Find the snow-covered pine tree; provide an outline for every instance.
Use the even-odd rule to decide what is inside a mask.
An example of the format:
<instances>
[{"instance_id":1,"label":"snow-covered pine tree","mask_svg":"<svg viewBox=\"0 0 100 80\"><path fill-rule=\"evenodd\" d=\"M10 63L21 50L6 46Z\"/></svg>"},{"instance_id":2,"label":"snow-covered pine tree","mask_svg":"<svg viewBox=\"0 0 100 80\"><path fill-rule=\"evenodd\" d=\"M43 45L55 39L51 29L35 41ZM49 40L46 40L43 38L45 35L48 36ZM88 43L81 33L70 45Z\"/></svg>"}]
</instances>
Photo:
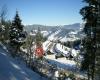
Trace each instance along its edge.
<instances>
[{"instance_id":1,"label":"snow-covered pine tree","mask_svg":"<svg viewBox=\"0 0 100 80\"><path fill-rule=\"evenodd\" d=\"M97 5L97 19L96 32L96 53L95 66L95 74L94 79L96 80L100 80L100 0L97 0L98 4Z\"/></svg>"},{"instance_id":2,"label":"snow-covered pine tree","mask_svg":"<svg viewBox=\"0 0 100 80\"><path fill-rule=\"evenodd\" d=\"M23 24L22 26L21 21L17 10L16 13L14 20L12 22L11 28L9 33L10 41L11 46L15 49L15 52L19 52L21 46L25 41L26 37L26 33L27 32L23 31ZM12 55L15 56L17 54Z\"/></svg>"},{"instance_id":3,"label":"snow-covered pine tree","mask_svg":"<svg viewBox=\"0 0 100 80\"><path fill-rule=\"evenodd\" d=\"M98 80L96 79L95 79L96 69L100 70L100 64L99 67L96 66L97 62L97 60L100 60L100 58L97 58L100 57L100 46L96 46L100 44L100 37L99 39L100 35L100 27L99 29L100 25L100 21L99 21L100 19L99 14L100 16L100 11L99 7L100 9L100 4L99 0L84 0L84 3L85 1L88 5L81 9L80 12L83 17L83 18L86 22L85 24L84 31L86 35L85 39L84 40L83 47L84 45L84 60L82 64L82 68L83 70L87 70L88 74L88 80L92 80L90 79L94 80ZM99 53L99 56L98 55Z\"/></svg>"}]
</instances>

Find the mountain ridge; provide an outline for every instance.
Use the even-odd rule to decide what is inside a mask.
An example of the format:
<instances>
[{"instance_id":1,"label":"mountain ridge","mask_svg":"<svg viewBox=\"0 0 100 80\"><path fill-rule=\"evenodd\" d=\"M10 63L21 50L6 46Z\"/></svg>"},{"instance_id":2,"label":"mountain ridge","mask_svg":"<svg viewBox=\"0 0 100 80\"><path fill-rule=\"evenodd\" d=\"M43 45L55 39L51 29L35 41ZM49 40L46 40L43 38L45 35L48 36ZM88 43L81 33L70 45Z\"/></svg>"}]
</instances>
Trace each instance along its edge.
<instances>
[{"instance_id":1,"label":"mountain ridge","mask_svg":"<svg viewBox=\"0 0 100 80\"><path fill-rule=\"evenodd\" d=\"M45 30L49 31L49 30L53 31L51 30L61 29L65 29L78 30L80 29L80 23L76 23L67 25L55 26L49 26L37 24L30 25L26 25L24 28L29 32L33 30L37 30L38 28L39 26L40 28L40 29L44 31Z\"/></svg>"}]
</instances>

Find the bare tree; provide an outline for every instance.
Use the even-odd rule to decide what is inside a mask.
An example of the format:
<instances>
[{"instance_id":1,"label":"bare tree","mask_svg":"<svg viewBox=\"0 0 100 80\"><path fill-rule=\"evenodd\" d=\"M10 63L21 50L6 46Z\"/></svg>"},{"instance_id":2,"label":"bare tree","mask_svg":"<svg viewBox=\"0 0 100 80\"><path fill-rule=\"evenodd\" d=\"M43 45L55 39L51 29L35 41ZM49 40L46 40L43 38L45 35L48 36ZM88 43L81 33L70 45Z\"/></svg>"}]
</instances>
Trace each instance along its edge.
<instances>
[{"instance_id":1,"label":"bare tree","mask_svg":"<svg viewBox=\"0 0 100 80\"><path fill-rule=\"evenodd\" d=\"M7 6L6 5L2 5L4 6L0 7L0 36L1 36L0 40L4 41L5 40L9 39L8 33L9 33L10 24L11 24L10 20L7 20L8 12Z\"/></svg>"},{"instance_id":2,"label":"bare tree","mask_svg":"<svg viewBox=\"0 0 100 80\"><path fill-rule=\"evenodd\" d=\"M8 6L4 5L1 7L0 14L0 20L1 24L5 24L4 23L7 18L8 10L7 11L7 7Z\"/></svg>"}]
</instances>

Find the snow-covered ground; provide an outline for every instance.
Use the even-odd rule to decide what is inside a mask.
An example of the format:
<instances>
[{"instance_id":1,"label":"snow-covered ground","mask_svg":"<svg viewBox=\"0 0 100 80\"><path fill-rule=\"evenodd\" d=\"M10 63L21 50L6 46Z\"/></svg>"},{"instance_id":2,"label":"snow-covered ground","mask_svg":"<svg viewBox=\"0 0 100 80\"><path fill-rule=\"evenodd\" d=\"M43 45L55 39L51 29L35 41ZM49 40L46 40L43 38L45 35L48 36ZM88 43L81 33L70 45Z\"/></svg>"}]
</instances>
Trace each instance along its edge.
<instances>
[{"instance_id":1,"label":"snow-covered ground","mask_svg":"<svg viewBox=\"0 0 100 80\"><path fill-rule=\"evenodd\" d=\"M47 42L46 40L43 44L43 48L45 51L50 47L48 46L52 43L51 42L47 40Z\"/></svg>"},{"instance_id":2,"label":"snow-covered ground","mask_svg":"<svg viewBox=\"0 0 100 80\"><path fill-rule=\"evenodd\" d=\"M53 54L49 55L47 53L45 57L49 62L51 64L55 65L59 68L64 68L62 69L73 71L73 72L77 72L78 70L77 62L75 61L78 59L76 59L79 54L79 50L75 50L74 48L70 48L65 46L62 44L63 42L72 41L72 42L80 39L80 37L78 35L78 31L73 31L75 30L68 31L61 29L56 29L56 31L51 31L50 33L47 31L41 31L41 33L45 36L47 36L47 40L43 43L43 48L46 54L47 52L48 51L49 51ZM57 55L58 54L63 54L64 57L56 59L55 60L55 55ZM69 57L70 55L70 54L74 57L73 60L70 60L68 59ZM68 58L65 58L67 57L68 57Z\"/></svg>"},{"instance_id":3,"label":"snow-covered ground","mask_svg":"<svg viewBox=\"0 0 100 80\"><path fill-rule=\"evenodd\" d=\"M69 55L69 52L72 51L73 56L75 57L77 55L77 51L74 49L70 50L72 49L70 48L69 48L59 43L52 42L48 40L47 41L43 43L43 47L46 52L47 50L47 49L52 53L54 54L48 55L48 54L44 57L49 60L50 64L55 64L59 67L65 69L69 70L67 69L72 70L76 70L77 68L76 62L75 61L66 59L66 57L55 59L55 55L60 53L65 55L65 56ZM50 48L50 46L51 46L51 47ZM56 50L56 51L55 52L55 50Z\"/></svg>"},{"instance_id":4,"label":"snow-covered ground","mask_svg":"<svg viewBox=\"0 0 100 80\"><path fill-rule=\"evenodd\" d=\"M66 56L70 55L69 54L70 48L66 47L63 45L59 43L57 43L55 47L56 52L64 54Z\"/></svg>"},{"instance_id":5,"label":"snow-covered ground","mask_svg":"<svg viewBox=\"0 0 100 80\"><path fill-rule=\"evenodd\" d=\"M69 56L70 53L73 57L76 57L78 55L79 51L80 50L74 50L76 49L69 48L65 46L60 43L56 43L49 40L48 40L43 43L43 47L44 51L45 51L49 50L51 53L55 53L55 54L59 53L64 55L65 56Z\"/></svg>"},{"instance_id":6,"label":"snow-covered ground","mask_svg":"<svg viewBox=\"0 0 100 80\"><path fill-rule=\"evenodd\" d=\"M48 39L49 40L53 41L52 40L54 41L58 39L58 36L55 36L61 32L61 30L58 30L56 31L49 36Z\"/></svg>"},{"instance_id":7,"label":"snow-covered ground","mask_svg":"<svg viewBox=\"0 0 100 80\"><path fill-rule=\"evenodd\" d=\"M58 43L58 41L65 42L70 41L74 41L80 38L76 37L76 36L78 32L76 31L68 31L61 29L55 29L57 30L53 32L52 30L51 32L45 31L41 31L41 33L45 36L47 36L47 40L43 43L43 48L46 54L48 50L52 53L53 53L52 56L46 55L46 59L47 59L52 63L57 63L57 65L59 65L61 67L66 68L64 67L68 68L73 69L76 67L76 62L74 61L68 60L65 58L66 56L67 58L70 54L74 57L76 57L79 52L77 50L70 48L67 47L60 43ZM65 57L64 56L61 60L61 58L55 59L55 55L58 54L63 54L65 56ZM33 35L35 33L35 29L33 32L34 32Z\"/></svg>"},{"instance_id":8,"label":"snow-covered ground","mask_svg":"<svg viewBox=\"0 0 100 80\"><path fill-rule=\"evenodd\" d=\"M49 63L54 65L54 64L60 68L62 68L68 70L74 71L77 70L77 66L76 61L72 60L69 60L65 57L60 58L56 59L55 60L55 55L59 53L61 53L62 55L62 53L66 55L70 55L68 54L71 50L72 51L72 55L75 57L77 55L77 51L74 49L69 48L59 43L48 40L43 43L43 48L46 53L48 50L53 54L49 55L47 53L45 57L49 62ZM55 50L56 48L56 52ZM58 52L57 53L57 51L58 51Z\"/></svg>"},{"instance_id":9,"label":"snow-covered ground","mask_svg":"<svg viewBox=\"0 0 100 80\"><path fill-rule=\"evenodd\" d=\"M1 47L1 44L0 46L0 80L46 80L46 79L42 77L38 74L34 72L25 66L25 64L17 61L9 56L5 50Z\"/></svg>"},{"instance_id":10,"label":"snow-covered ground","mask_svg":"<svg viewBox=\"0 0 100 80\"><path fill-rule=\"evenodd\" d=\"M65 57L61 58L55 59L55 55L53 54L51 55L46 55L45 58L48 59L49 63L53 65L55 65L59 68L63 68L62 69L74 71L77 70L76 63L75 61L71 60L67 60Z\"/></svg>"}]
</instances>

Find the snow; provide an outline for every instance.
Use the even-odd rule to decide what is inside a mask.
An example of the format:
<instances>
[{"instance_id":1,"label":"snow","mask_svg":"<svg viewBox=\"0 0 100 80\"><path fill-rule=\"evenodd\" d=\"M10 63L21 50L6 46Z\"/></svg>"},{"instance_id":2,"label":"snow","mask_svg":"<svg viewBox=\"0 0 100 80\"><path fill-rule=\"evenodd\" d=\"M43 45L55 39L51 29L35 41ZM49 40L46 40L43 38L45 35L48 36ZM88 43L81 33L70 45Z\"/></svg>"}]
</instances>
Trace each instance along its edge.
<instances>
[{"instance_id":1,"label":"snow","mask_svg":"<svg viewBox=\"0 0 100 80\"><path fill-rule=\"evenodd\" d=\"M60 29L56 30L56 31L51 33L48 37L48 40L55 41L59 40L60 41L62 42L73 41L80 39L78 35L77 37L79 31L72 31L68 32L65 30Z\"/></svg>"},{"instance_id":2,"label":"snow","mask_svg":"<svg viewBox=\"0 0 100 80\"><path fill-rule=\"evenodd\" d=\"M57 71L55 71L55 77L59 77L59 72Z\"/></svg>"},{"instance_id":3,"label":"snow","mask_svg":"<svg viewBox=\"0 0 100 80\"><path fill-rule=\"evenodd\" d=\"M41 35L42 33L44 37L46 37L51 33L48 31L41 31Z\"/></svg>"},{"instance_id":4,"label":"snow","mask_svg":"<svg viewBox=\"0 0 100 80\"><path fill-rule=\"evenodd\" d=\"M5 50L7 51L5 52L8 52L7 48L0 42L0 46Z\"/></svg>"},{"instance_id":5,"label":"snow","mask_svg":"<svg viewBox=\"0 0 100 80\"><path fill-rule=\"evenodd\" d=\"M78 51L74 49L71 50L72 56L76 57L78 53Z\"/></svg>"},{"instance_id":6,"label":"snow","mask_svg":"<svg viewBox=\"0 0 100 80\"><path fill-rule=\"evenodd\" d=\"M23 52L27 53L28 52L27 49L23 49L22 47L20 48Z\"/></svg>"},{"instance_id":7,"label":"snow","mask_svg":"<svg viewBox=\"0 0 100 80\"><path fill-rule=\"evenodd\" d=\"M6 51L1 47L1 44L0 46L0 80L46 80L46 79L42 77L38 74L34 72L25 66L26 65L20 62L19 64L18 61L10 57Z\"/></svg>"},{"instance_id":8,"label":"snow","mask_svg":"<svg viewBox=\"0 0 100 80\"><path fill-rule=\"evenodd\" d=\"M55 47L56 50L59 54L59 52L65 56L69 56L69 54L70 52L72 56L75 57L78 55L79 51L79 50L72 49L65 46L59 43L57 43Z\"/></svg>"},{"instance_id":9,"label":"snow","mask_svg":"<svg viewBox=\"0 0 100 80\"><path fill-rule=\"evenodd\" d=\"M51 55L46 55L45 58L49 60L51 64L56 64L58 67L66 69L71 69L76 68L76 62L71 60L67 60L65 57L61 58L55 59L55 54L58 54L60 52L64 54L65 56L65 54L68 55L68 54L71 49L67 47L65 47L65 46L59 43L55 43L47 40L47 41L43 43L43 49L46 51L48 48L49 47L49 50L53 52L51 53L55 53ZM73 52L73 55L75 55L74 48L72 52ZM59 52L55 52L55 48L56 50ZM51 44L52 46L51 48L50 46ZM62 47L63 46L63 49Z\"/></svg>"},{"instance_id":10,"label":"snow","mask_svg":"<svg viewBox=\"0 0 100 80\"><path fill-rule=\"evenodd\" d=\"M45 52L46 51L51 43L51 42L47 40L47 42L46 40L43 44L43 48Z\"/></svg>"},{"instance_id":11,"label":"snow","mask_svg":"<svg viewBox=\"0 0 100 80\"><path fill-rule=\"evenodd\" d=\"M56 35L60 33L62 31L60 30L57 31L51 34L48 38L48 40L52 40L51 41L53 40L54 41L58 39L58 37Z\"/></svg>"},{"instance_id":12,"label":"snow","mask_svg":"<svg viewBox=\"0 0 100 80\"><path fill-rule=\"evenodd\" d=\"M76 62L72 60L67 60L66 57L55 59L55 55L59 53L64 55L65 56L69 56L70 51L73 57L76 57L78 53L78 51L77 50L69 48L59 43L49 41L48 39L47 41L43 43L43 48L46 52L47 51L49 47L50 52L55 54L50 55L46 55L45 58L49 60L51 64L55 64L59 67L65 69L73 70L74 69L75 71L76 67ZM50 46L51 46L51 47L50 48Z\"/></svg>"},{"instance_id":13,"label":"snow","mask_svg":"<svg viewBox=\"0 0 100 80\"><path fill-rule=\"evenodd\" d=\"M79 39L79 36L76 35L78 34L78 31L69 31L68 33L65 29L63 30L63 29L57 29L58 30L52 31L50 30L50 31L46 31L46 30L41 31L41 33L44 37L47 37L47 38L49 41L58 41L58 40L62 42L67 42L67 41L75 41L76 40ZM36 35L37 30L33 30L30 34L32 36L34 37ZM77 36L77 37L76 36Z\"/></svg>"},{"instance_id":14,"label":"snow","mask_svg":"<svg viewBox=\"0 0 100 80\"><path fill-rule=\"evenodd\" d=\"M37 34L35 33L30 33L31 36L35 36Z\"/></svg>"},{"instance_id":15,"label":"snow","mask_svg":"<svg viewBox=\"0 0 100 80\"><path fill-rule=\"evenodd\" d=\"M41 34L44 36L42 37L47 37L50 33L52 31L41 31ZM30 32L30 35L34 37L36 35L37 31L38 30L32 30L32 32Z\"/></svg>"},{"instance_id":16,"label":"snow","mask_svg":"<svg viewBox=\"0 0 100 80\"><path fill-rule=\"evenodd\" d=\"M51 55L44 56L46 57L47 60L48 58L49 63L53 65L55 65L59 68L63 68L62 69L74 71L77 70L76 63L76 62L72 60L67 60L65 57L61 58L55 59L55 55L53 54Z\"/></svg>"},{"instance_id":17,"label":"snow","mask_svg":"<svg viewBox=\"0 0 100 80\"><path fill-rule=\"evenodd\" d=\"M65 37L60 40L62 42L72 41L72 42L79 39L79 38L72 36L74 37Z\"/></svg>"},{"instance_id":18,"label":"snow","mask_svg":"<svg viewBox=\"0 0 100 80\"><path fill-rule=\"evenodd\" d=\"M67 37L66 36L61 39L59 40L62 42L66 42L67 41Z\"/></svg>"},{"instance_id":19,"label":"snow","mask_svg":"<svg viewBox=\"0 0 100 80\"><path fill-rule=\"evenodd\" d=\"M0 25L1 27L0 26L2 32L3 31L5 30L5 26L4 25Z\"/></svg>"},{"instance_id":20,"label":"snow","mask_svg":"<svg viewBox=\"0 0 100 80\"><path fill-rule=\"evenodd\" d=\"M70 49L71 48L65 47L66 46L59 44L61 43L57 43L55 48L57 52L59 52L66 55L70 55L68 54Z\"/></svg>"},{"instance_id":21,"label":"snow","mask_svg":"<svg viewBox=\"0 0 100 80\"><path fill-rule=\"evenodd\" d=\"M78 33L77 31L72 31L67 34L71 35L74 35Z\"/></svg>"},{"instance_id":22,"label":"snow","mask_svg":"<svg viewBox=\"0 0 100 80\"><path fill-rule=\"evenodd\" d=\"M50 51L51 53L55 53L54 48L56 43L51 43Z\"/></svg>"}]
</instances>

